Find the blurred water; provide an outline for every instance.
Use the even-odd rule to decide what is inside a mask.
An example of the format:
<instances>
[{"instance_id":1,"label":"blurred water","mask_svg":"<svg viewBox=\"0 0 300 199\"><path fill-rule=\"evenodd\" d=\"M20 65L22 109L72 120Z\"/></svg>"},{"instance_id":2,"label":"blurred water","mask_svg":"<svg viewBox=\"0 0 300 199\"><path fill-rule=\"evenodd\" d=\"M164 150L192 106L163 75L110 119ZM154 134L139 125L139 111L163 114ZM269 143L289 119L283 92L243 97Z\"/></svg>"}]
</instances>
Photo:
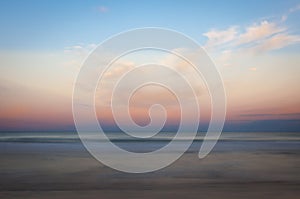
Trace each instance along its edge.
<instances>
[{"instance_id":1,"label":"blurred water","mask_svg":"<svg viewBox=\"0 0 300 199\"><path fill-rule=\"evenodd\" d=\"M47 133L33 132L24 132L14 133L9 132L0 134L0 198L73 198L188 198L198 198L203 195L207 198L298 198L300 193L299 189L300 181L299 165L300 147L300 133L223 133L213 151L206 157L200 160L197 155L203 140L203 135L199 134L193 144L183 156L171 165L159 171L143 174L129 174L115 171L95 160L86 150L75 132L51 132ZM116 145L131 151L140 152L148 152L164 146L172 139L172 133L162 133L154 139L142 140L134 139L122 134L114 133L107 134Z\"/></svg>"},{"instance_id":2,"label":"blurred water","mask_svg":"<svg viewBox=\"0 0 300 199\"><path fill-rule=\"evenodd\" d=\"M256 133L258 132L240 133L237 132L233 133L224 132L221 136L217 144L214 149L214 151L222 152L231 151L271 151L278 152L287 150L290 151L300 151L300 133L277 133L267 132ZM69 147L76 147L76 145L81 145L81 143L77 133L73 132L2 132L0 135L0 141L2 146L5 143L36 143L31 146L38 146L46 143L56 145L59 143L69 143ZM129 151L138 152L148 152L156 150L166 145L172 140L174 133L170 132L171 133L161 133L153 138L149 139L138 139L130 137L122 133L108 133L107 135L114 144ZM190 147L187 152L196 152L199 150L204 138L204 134L199 133ZM191 139L187 136L175 141L179 144L181 140ZM89 139L93 140L93 135L91 135Z\"/></svg>"}]
</instances>

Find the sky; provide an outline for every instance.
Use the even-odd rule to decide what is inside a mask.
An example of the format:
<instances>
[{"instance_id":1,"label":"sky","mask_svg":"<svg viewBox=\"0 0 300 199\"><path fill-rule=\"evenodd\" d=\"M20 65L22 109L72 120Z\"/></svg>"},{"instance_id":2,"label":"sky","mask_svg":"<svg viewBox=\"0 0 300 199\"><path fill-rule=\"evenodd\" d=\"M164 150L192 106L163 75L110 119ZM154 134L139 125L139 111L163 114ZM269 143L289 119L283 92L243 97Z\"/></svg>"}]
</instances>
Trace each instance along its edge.
<instances>
[{"instance_id":1,"label":"sky","mask_svg":"<svg viewBox=\"0 0 300 199\"><path fill-rule=\"evenodd\" d=\"M75 80L82 63L89 53L108 37L130 29L146 27L160 27L178 31L192 38L202 46L215 63L222 77L227 97L227 111L225 131L300 131L300 55L300 2L287 0L277 1L187 1L166 0L162 1L75 1L0 1L0 131L71 131L75 129L72 114L72 93ZM167 106L168 117L167 128L171 129L178 124L180 112L173 95L166 91L148 88L151 92L142 91L133 96L131 108L134 121L142 125L149 123L148 109L150 104L158 101ZM144 55L138 54L122 58L107 75L107 85L97 95L97 112L100 121L110 129L115 129L112 119L111 111L106 94L111 91L111 83L121 74L135 66L141 56L147 56L144 51ZM195 80L195 85L200 88L199 100L204 104L201 110L204 116L200 122L205 126L209 120L209 98L202 83ZM176 64L186 72L186 66L167 55L153 56L162 63ZM193 79L193 72L189 71L189 78Z\"/></svg>"}]
</instances>

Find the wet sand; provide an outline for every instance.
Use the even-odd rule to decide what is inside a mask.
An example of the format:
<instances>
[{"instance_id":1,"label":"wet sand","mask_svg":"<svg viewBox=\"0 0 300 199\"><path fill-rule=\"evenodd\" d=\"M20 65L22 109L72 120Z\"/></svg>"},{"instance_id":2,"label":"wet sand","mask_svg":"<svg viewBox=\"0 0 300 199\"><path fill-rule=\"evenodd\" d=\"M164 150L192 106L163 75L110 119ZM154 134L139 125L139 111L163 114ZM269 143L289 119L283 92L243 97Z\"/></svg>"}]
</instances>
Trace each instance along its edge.
<instances>
[{"instance_id":1,"label":"wet sand","mask_svg":"<svg viewBox=\"0 0 300 199\"><path fill-rule=\"evenodd\" d=\"M274 142L274 150L234 150L235 141L231 143L233 150L215 150L203 160L198 160L196 151L191 151L185 154L177 161L169 167L155 172L143 174L129 174L116 171L104 166L89 155L80 143L36 143L0 142L0 198L68 198L153 198L299 198L300 192L300 151L296 148L282 149L278 143ZM276 145L280 149L276 151Z\"/></svg>"}]
</instances>

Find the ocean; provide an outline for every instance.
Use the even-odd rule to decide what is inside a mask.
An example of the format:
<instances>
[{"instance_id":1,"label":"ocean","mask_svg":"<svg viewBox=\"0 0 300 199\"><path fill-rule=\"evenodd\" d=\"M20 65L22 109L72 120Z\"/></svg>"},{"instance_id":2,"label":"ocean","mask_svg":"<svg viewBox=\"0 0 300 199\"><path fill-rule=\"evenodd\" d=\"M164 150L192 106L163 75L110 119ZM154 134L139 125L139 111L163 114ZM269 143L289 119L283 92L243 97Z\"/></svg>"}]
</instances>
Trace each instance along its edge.
<instances>
[{"instance_id":1,"label":"ocean","mask_svg":"<svg viewBox=\"0 0 300 199\"><path fill-rule=\"evenodd\" d=\"M228 133L224 132L211 153L203 159L199 159L197 155L203 140L203 135L199 134L191 146L182 157L169 166L158 171L142 174L131 174L114 170L102 164L93 158L86 150L75 132L1 132L0 137L0 198L130 198L202 198L247 198L298 198L300 191L300 133L290 133L286 132L276 133L267 132L255 133ZM153 151L165 145L172 140L173 133L162 133L153 139L147 140L133 139L123 134L117 133L107 133L108 137L118 146L127 150L137 152L148 152Z\"/></svg>"}]
</instances>

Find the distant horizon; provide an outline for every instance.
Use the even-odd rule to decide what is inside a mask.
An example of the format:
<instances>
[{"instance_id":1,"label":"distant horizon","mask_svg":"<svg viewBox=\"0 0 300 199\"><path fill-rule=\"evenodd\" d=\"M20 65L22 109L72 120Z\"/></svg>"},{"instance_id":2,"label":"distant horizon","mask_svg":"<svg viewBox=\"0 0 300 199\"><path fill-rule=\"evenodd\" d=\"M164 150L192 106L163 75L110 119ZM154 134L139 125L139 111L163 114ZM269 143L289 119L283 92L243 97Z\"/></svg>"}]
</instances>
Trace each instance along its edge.
<instances>
[{"instance_id":1,"label":"distant horizon","mask_svg":"<svg viewBox=\"0 0 300 199\"><path fill-rule=\"evenodd\" d=\"M300 132L300 120L260 120L256 121L252 121L243 123L234 123L236 124L225 122L225 124L222 132L284 132ZM77 132L75 125L64 128L60 128L38 129L31 128L33 129L0 129L0 132ZM113 126L106 126L102 127L105 132L124 132L115 125ZM176 132L177 127L168 126L163 128L160 132ZM206 132L207 130L208 124L201 124L197 132Z\"/></svg>"}]
</instances>

